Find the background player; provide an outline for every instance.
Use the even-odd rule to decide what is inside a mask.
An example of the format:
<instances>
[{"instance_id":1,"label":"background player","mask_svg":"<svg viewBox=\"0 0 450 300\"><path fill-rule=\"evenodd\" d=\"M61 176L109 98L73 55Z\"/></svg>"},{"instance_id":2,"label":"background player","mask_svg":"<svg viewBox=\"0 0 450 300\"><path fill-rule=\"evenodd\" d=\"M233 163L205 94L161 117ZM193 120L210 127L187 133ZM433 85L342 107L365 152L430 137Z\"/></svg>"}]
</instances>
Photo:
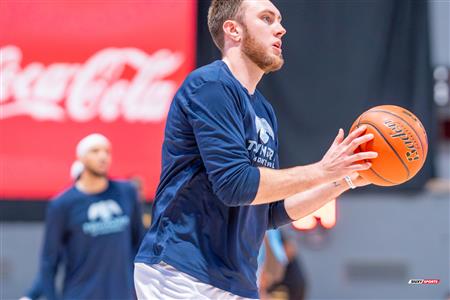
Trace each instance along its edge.
<instances>
[{"instance_id":1,"label":"background player","mask_svg":"<svg viewBox=\"0 0 450 300\"><path fill-rule=\"evenodd\" d=\"M77 160L71 171L76 180L75 184L63 192L49 203L46 219L45 236L39 277L36 281L33 292L41 290L47 299L63 298L78 299L135 299L133 285L133 258L143 235L143 228L141 218L141 204L135 189L130 182L111 180L107 177L111 162L111 145L108 139L100 134L91 134L80 141L76 148ZM59 295L55 288L55 278L59 263L64 263L64 279L62 295Z\"/></svg>"}]
</instances>

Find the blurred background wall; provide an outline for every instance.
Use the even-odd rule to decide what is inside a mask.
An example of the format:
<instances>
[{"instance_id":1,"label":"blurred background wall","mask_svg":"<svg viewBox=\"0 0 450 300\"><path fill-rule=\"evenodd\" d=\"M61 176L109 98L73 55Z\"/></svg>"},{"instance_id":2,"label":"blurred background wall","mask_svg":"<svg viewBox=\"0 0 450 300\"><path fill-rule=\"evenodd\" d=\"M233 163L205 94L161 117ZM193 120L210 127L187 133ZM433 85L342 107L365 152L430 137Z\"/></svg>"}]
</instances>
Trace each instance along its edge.
<instances>
[{"instance_id":1,"label":"blurred background wall","mask_svg":"<svg viewBox=\"0 0 450 300\"><path fill-rule=\"evenodd\" d=\"M449 276L450 266L450 108L449 104L450 32L450 1L350 1L324 1L300 0L295 1L274 1L283 16L283 23L288 32L283 41L283 51L286 63L282 70L264 78L259 87L271 102L277 113L280 131L280 158L283 166L311 163L320 159L340 127L348 129L356 117L369 107L381 104L396 104L411 110L421 119L427 130L430 144L427 163L418 176L406 184L390 188L371 187L345 194L336 202L336 225L328 230L319 224L308 230L289 229L290 236L299 245L299 256L308 281L307 299L444 299L450 290ZM37 269L43 231L43 218L48 199L18 199L4 196L0 203L0 299L17 299L31 284ZM206 24L206 18L209 1L197 1L195 10L188 12L197 20L195 46L186 54L196 58L196 65L200 66L221 57L211 41ZM118 45L109 42L99 46L136 47L149 54L160 48L160 41L142 31L140 38L148 39L148 46L132 40ZM146 162L143 178L147 178L146 198L152 199L156 181L147 179L159 172L159 161ZM408 280L416 278L441 279L440 284L427 286L408 286ZM142 137L142 142L151 149L160 147L160 134L155 138ZM162 131L162 123L141 123L143 132L147 129L153 132ZM104 122L95 118L96 126L85 124L83 130L106 129ZM132 175L125 165L116 169L115 175L121 177ZM178 84L183 76L194 64L188 62L185 69L175 75ZM120 32L123 37L134 35L132 28ZM190 43L180 38L179 46L171 46L182 48ZM87 59L93 53L87 52L78 60ZM0 119L0 126L5 130L6 119ZM0 36L0 47L9 44ZM8 163L6 156L0 156L2 164ZM70 165L72 152L64 163ZM63 184L70 184L68 175ZM1 144L7 143L0 134ZM117 125L124 125L119 117ZM112 36L117 32L111 27ZM121 144L119 135L116 144ZM54 190L62 188L60 183Z\"/></svg>"}]
</instances>

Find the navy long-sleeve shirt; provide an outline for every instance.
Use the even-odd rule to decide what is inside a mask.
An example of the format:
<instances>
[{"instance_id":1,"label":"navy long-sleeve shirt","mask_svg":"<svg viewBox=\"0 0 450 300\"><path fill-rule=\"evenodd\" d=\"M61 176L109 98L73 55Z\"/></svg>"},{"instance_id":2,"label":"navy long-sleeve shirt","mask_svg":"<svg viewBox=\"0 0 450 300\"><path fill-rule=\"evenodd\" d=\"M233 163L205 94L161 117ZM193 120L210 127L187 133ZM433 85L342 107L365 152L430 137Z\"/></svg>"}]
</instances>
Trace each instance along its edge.
<instances>
[{"instance_id":1,"label":"navy long-sleeve shirt","mask_svg":"<svg viewBox=\"0 0 450 300\"><path fill-rule=\"evenodd\" d=\"M260 178L259 167L278 168L278 158L277 123L273 109L266 99L257 91L252 95L237 81L223 61L216 61L191 73L176 94L171 105L166 125L162 154L162 172L153 209L152 226L144 239L135 261L150 264L155 264L163 261L203 282L244 297L258 298L256 282L257 255L267 228L276 228L292 221L287 214L282 200L271 204L250 205L258 190Z\"/></svg>"},{"instance_id":2,"label":"navy long-sleeve shirt","mask_svg":"<svg viewBox=\"0 0 450 300\"><path fill-rule=\"evenodd\" d=\"M34 279L32 286L26 293L26 297L27 297L33 300L38 299L44 294L42 286L41 277L39 273L38 272L38 276Z\"/></svg>"},{"instance_id":3,"label":"navy long-sleeve shirt","mask_svg":"<svg viewBox=\"0 0 450 300\"><path fill-rule=\"evenodd\" d=\"M141 216L141 209L136 190L130 183L126 182L109 180L107 190L97 194L86 194L80 191L75 187L71 187L50 202L47 210L45 235L40 272L42 289L47 299L135 299L133 279L133 260L144 232ZM58 265L63 261L65 268L65 274L62 295L58 295L55 289L55 277Z\"/></svg>"}]
</instances>

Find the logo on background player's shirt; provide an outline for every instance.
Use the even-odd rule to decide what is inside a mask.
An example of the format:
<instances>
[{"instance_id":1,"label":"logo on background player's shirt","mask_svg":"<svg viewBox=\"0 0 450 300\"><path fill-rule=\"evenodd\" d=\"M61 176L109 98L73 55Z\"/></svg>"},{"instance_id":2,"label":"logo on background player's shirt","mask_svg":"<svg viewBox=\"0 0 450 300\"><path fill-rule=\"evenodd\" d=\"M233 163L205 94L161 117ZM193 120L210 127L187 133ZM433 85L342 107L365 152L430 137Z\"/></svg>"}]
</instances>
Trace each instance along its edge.
<instances>
[{"instance_id":1,"label":"logo on background player's shirt","mask_svg":"<svg viewBox=\"0 0 450 300\"><path fill-rule=\"evenodd\" d=\"M259 143L259 141L252 140L248 140L248 151L253 151L254 153L253 161L262 166L266 167L275 168L274 155L275 151L267 145L270 139L275 140L274 132L272 128L266 119L255 116L255 121L256 129L259 139L263 143Z\"/></svg>"},{"instance_id":2,"label":"logo on background player's shirt","mask_svg":"<svg viewBox=\"0 0 450 300\"><path fill-rule=\"evenodd\" d=\"M90 235L95 236L119 232L123 231L129 223L129 216L123 215L123 211L116 201L110 199L91 204L87 211L87 216L89 221L83 224L83 232Z\"/></svg>"}]
</instances>

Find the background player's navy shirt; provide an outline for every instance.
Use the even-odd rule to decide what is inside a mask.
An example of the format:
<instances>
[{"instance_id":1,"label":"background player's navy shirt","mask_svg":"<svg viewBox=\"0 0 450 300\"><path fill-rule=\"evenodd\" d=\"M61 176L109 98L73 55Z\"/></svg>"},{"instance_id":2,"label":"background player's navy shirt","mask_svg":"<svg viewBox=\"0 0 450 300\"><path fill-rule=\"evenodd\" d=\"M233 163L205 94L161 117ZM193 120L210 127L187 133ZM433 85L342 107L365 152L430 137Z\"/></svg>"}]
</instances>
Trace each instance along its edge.
<instances>
[{"instance_id":1,"label":"background player's navy shirt","mask_svg":"<svg viewBox=\"0 0 450 300\"><path fill-rule=\"evenodd\" d=\"M27 297L33 300L38 299L44 294L42 287L41 276L39 275L34 279L32 287L27 291L26 296Z\"/></svg>"},{"instance_id":2,"label":"background player's navy shirt","mask_svg":"<svg viewBox=\"0 0 450 300\"><path fill-rule=\"evenodd\" d=\"M150 264L155 264L164 261L179 270L207 283L240 296L258 298L256 282L257 257L266 229L274 228L292 221L286 213L283 200L269 205L249 206L256 195L260 178L258 166L278 169L277 140L277 123L272 107L258 91L251 96L232 74L223 61L216 61L191 73L185 81L175 96L168 115L162 152L162 172L153 209L152 227L145 237L135 261Z\"/></svg>"},{"instance_id":3,"label":"background player's navy shirt","mask_svg":"<svg viewBox=\"0 0 450 300\"><path fill-rule=\"evenodd\" d=\"M135 299L133 279L133 260L144 232L141 219L141 209L136 190L130 183L110 180L106 190L97 194L86 194L73 187L67 190L50 202L47 212L44 246L42 251L41 274L42 289L47 299L59 298L55 290L55 275L62 256L65 268L65 272L62 298L67 299Z\"/></svg>"}]
</instances>

